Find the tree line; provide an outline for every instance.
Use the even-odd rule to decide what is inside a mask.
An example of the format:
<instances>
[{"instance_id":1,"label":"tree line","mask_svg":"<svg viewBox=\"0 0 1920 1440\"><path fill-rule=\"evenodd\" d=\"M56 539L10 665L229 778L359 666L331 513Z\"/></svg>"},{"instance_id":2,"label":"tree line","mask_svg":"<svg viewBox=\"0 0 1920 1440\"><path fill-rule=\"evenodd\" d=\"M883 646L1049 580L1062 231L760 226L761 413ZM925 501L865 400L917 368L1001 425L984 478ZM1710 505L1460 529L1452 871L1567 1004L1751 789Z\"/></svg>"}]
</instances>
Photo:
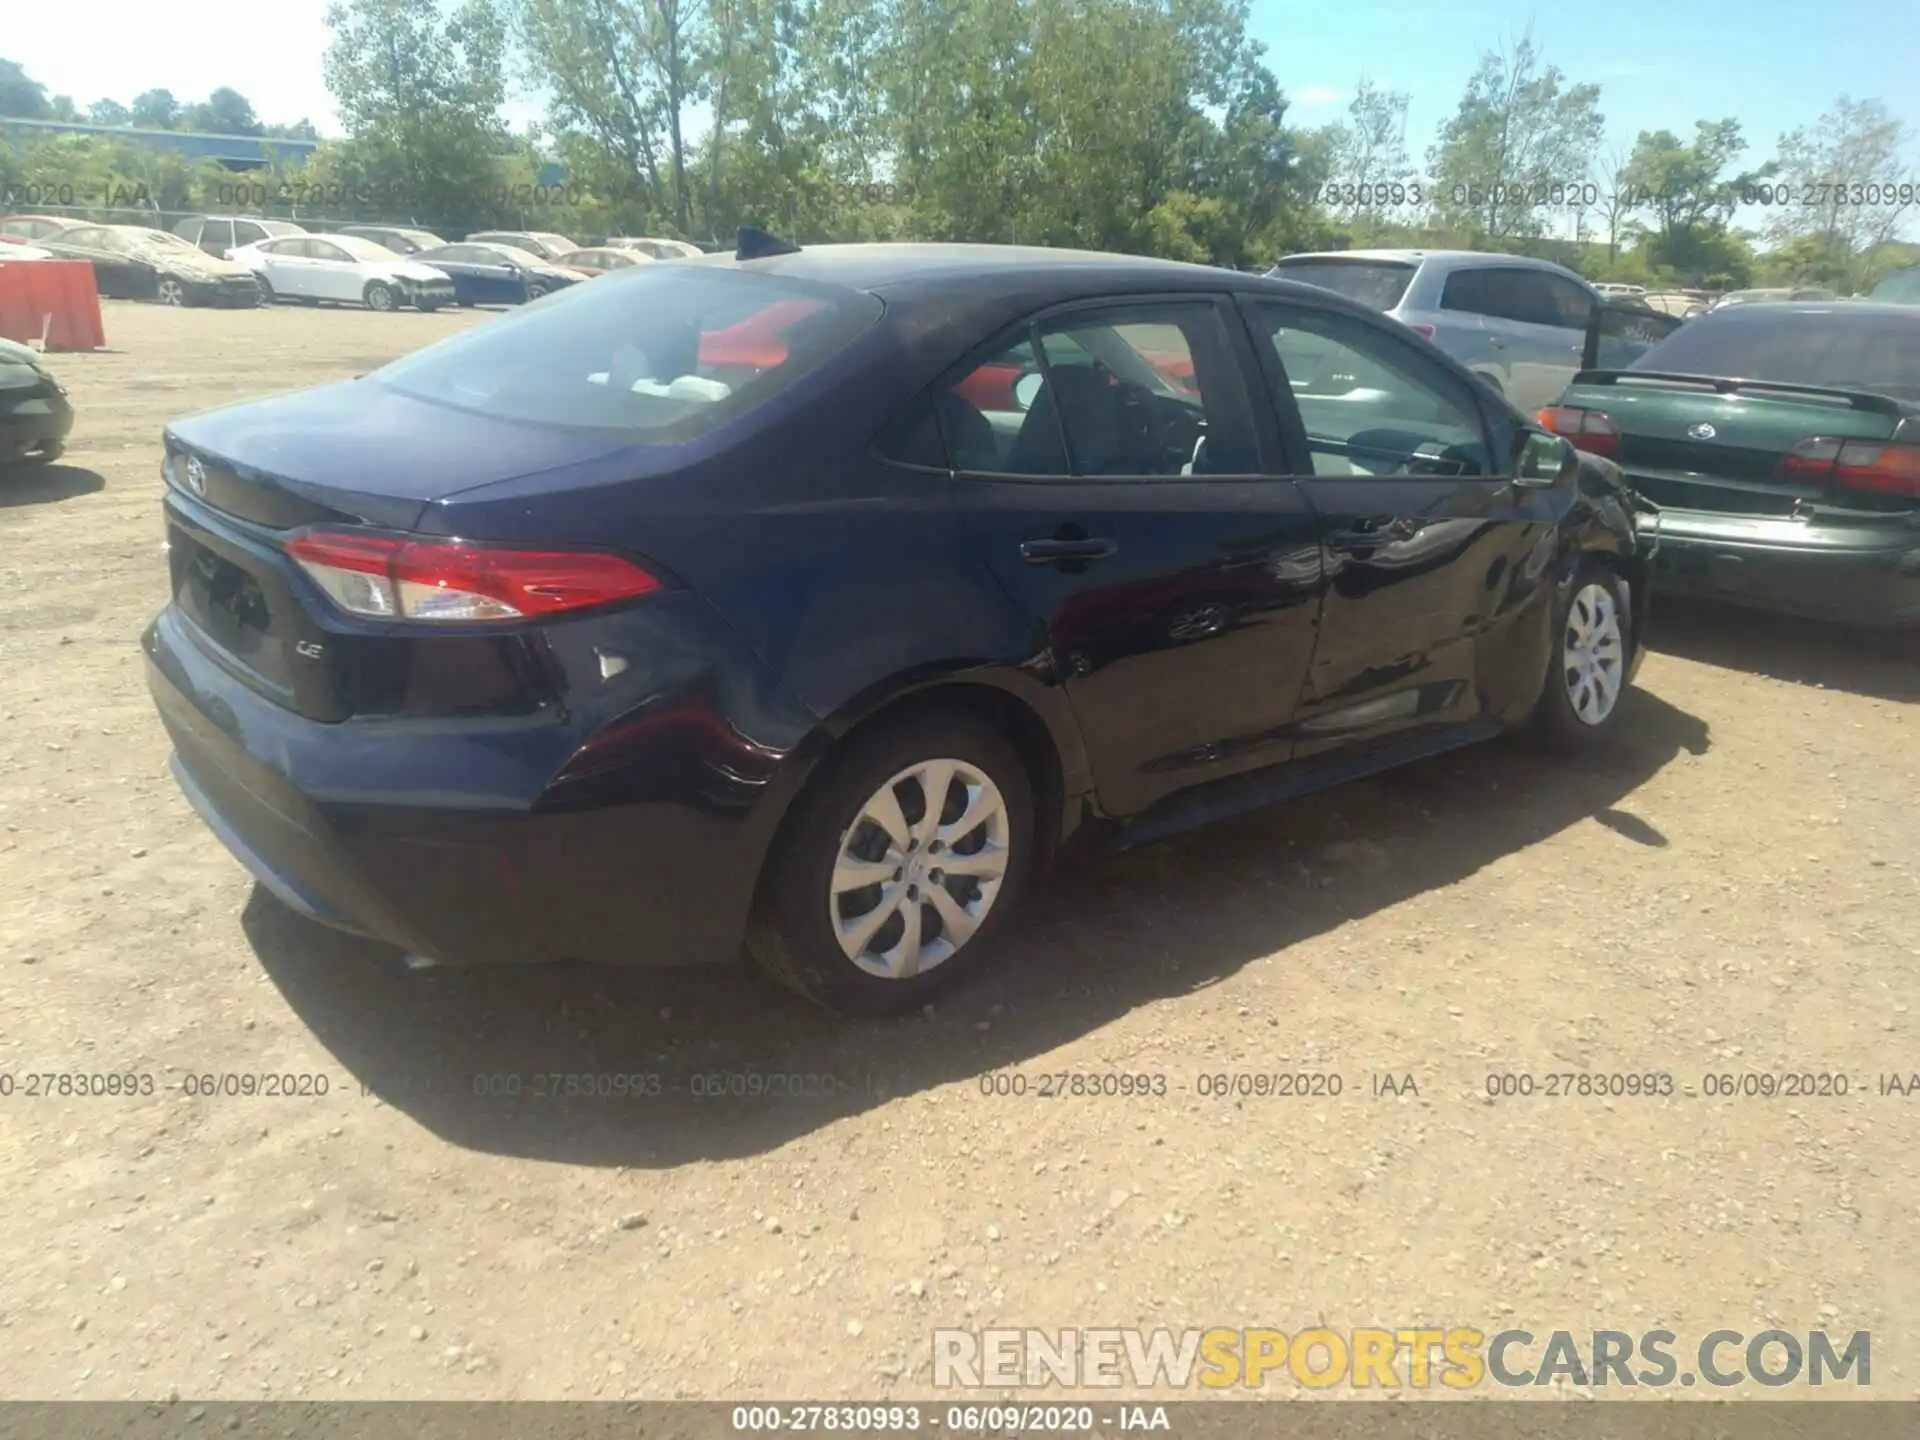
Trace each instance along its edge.
<instances>
[{"instance_id":1,"label":"tree line","mask_svg":"<svg viewBox=\"0 0 1920 1440\"><path fill-rule=\"evenodd\" d=\"M1690 136L1645 130L1622 152L1606 151L1601 89L1548 64L1530 34L1487 51L1418 167L1407 150L1408 96L1362 82L1341 124L1301 127L1247 27L1247 0L458 0L336 0L323 70L347 134L324 142L300 172L301 187L344 196L336 218L406 220L454 231L485 226L713 239L757 223L801 241L937 238L1105 248L1250 269L1296 250L1396 242L1550 253L1594 278L1731 287L1771 279L1855 287L1915 255L1892 242L1915 206L1912 134L1880 101L1842 95L1815 126L1782 137L1773 156L1756 164L1737 120L1699 120ZM161 90L88 108L95 122L274 136L312 128L264 126L240 93L228 88L187 106ZM0 60L0 115L78 113ZM81 149L0 152L0 179L81 160ZM543 98L543 119L516 132L501 113L516 83ZM94 146L89 163L151 169L167 162ZM567 177L559 191L536 183L556 161Z\"/></svg>"}]
</instances>

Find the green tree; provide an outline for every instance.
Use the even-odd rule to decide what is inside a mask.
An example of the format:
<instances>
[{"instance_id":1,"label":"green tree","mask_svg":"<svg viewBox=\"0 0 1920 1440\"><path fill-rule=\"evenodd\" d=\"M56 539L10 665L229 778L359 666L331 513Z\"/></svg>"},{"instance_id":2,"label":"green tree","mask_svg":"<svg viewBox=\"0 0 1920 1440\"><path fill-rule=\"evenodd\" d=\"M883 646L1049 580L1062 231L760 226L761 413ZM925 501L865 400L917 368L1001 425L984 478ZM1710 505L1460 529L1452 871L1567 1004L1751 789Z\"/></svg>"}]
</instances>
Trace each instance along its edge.
<instances>
[{"instance_id":1,"label":"green tree","mask_svg":"<svg viewBox=\"0 0 1920 1440\"><path fill-rule=\"evenodd\" d=\"M1393 202L1394 187L1407 187L1413 179L1413 167L1405 144L1409 95L1381 89L1363 77L1348 108L1348 121L1332 128L1326 138L1330 153L1332 197L1329 208L1336 222L1369 230L1395 222L1407 213L1408 201Z\"/></svg>"},{"instance_id":2,"label":"green tree","mask_svg":"<svg viewBox=\"0 0 1920 1440\"><path fill-rule=\"evenodd\" d=\"M44 85L31 79L17 62L0 58L0 116L30 119L48 119L48 104Z\"/></svg>"},{"instance_id":3,"label":"green tree","mask_svg":"<svg viewBox=\"0 0 1920 1440\"><path fill-rule=\"evenodd\" d=\"M1486 238L1525 238L1543 235L1558 187L1577 186L1589 175L1603 129L1598 85L1569 83L1558 66L1545 65L1529 33L1510 46L1485 52L1460 101L1428 153L1428 172L1435 189L1435 221L1443 228Z\"/></svg>"},{"instance_id":4,"label":"green tree","mask_svg":"<svg viewBox=\"0 0 1920 1440\"><path fill-rule=\"evenodd\" d=\"M348 133L346 139L329 148L326 164L341 184L372 187L388 214L397 209L444 224L475 222L500 182L501 160L512 149L499 111L505 97L506 30L489 0L468 0L449 14L434 0L344 0L327 12L333 36L324 58L324 73Z\"/></svg>"},{"instance_id":5,"label":"green tree","mask_svg":"<svg viewBox=\"0 0 1920 1440\"><path fill-rule=\"evenodd\" d=\"M154 129L175 129L180 106L170 90L162 88L147 91L135 97L130 106L130 121L135 127Z\"/></svg>"},{"instance_id":6,"label":"green tree","mask_svg":"<svg viewBox=\"0 0 1920 1440\"><path fill-rule=\"evenodd\" d=\"M1818 241L1818 252L1848 259L1894 238L1915 202L1910 186L1903 202L1899 182L1912 178L1914 133L1877 98L1857 101L1844 94L1812 127L1793 130L1780 139L1775 166L1780 184L1791 187L1793 203L1769 206L1765 216L1765 234L1777 249L1804 240ZM1811 193L1816 203L1800 204L1801 196ZM1797 256L1815 253L1796 249Z\"/></svg>"},{"instance_id":7,"label":"green tree","mask_svg":"<svg viewBox=\"0 0 1920 1440\"><path fill-rule=\"evenodd\" d=\"M124 126L131 123L131 114L127 107L116 101L109 98L102 98L92 103L87 112L89 123L102 126Z\"/></svg>"},{"instance_id":8,"label":"green tree","mask_svg":"<svg viewBox=\"0 0 1920 1440\"><path fill-rule=\"evenodd\" d=\"M206 101L187 106L181 114L178 123L181 129L212 134L256 136L262 134L262 127L250 103L242 94L230 87L220 87L212 92Z\"/></svg>"},{"instance_id":9,"label":"green tree","mask_svg":"<svg viewBox=\"0 0 1920 1440\"><path fill-rule=\"evenodd\" d=\"M52 97L48 102L47 119L64 123L82 123L83 116L72 96L62 94Z\"/></svg>"},{"instance_id":10,"label":"green tree","mask_svg":"<svg viewBox=\"0 0 1920 1440\"><path fill-rule=\"evenodd\" d=\"M1727 170L1747 148L1738 120L1696 121L1694 139L1684 143L1670 131L1640 132L1620 177L1629 211L1648 213L1652 222L1645 242L1651 264L1673 271L1687 283L1704 283L1710 274L1743 278L1751 268L1752 254L1744 242L1729 232L1729 223L1744 194L1773 171L1770 166L1729 176Z\"/></svg>"}]
</instances>

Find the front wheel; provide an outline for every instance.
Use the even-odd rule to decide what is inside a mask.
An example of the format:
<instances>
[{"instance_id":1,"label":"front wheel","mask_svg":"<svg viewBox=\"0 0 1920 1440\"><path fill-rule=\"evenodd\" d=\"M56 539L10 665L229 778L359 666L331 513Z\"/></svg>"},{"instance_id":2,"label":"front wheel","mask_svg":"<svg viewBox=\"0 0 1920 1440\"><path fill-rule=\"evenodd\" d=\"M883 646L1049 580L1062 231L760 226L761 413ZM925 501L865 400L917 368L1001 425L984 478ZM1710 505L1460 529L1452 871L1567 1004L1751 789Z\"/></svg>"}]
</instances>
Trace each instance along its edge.
<instances>
[{"instance_id":1,"label":"front wheel","mask_svg":"<svg viewBox=\"0 0 1920 1440\"><path fill-rule=\"evenodd\" d=\"M184 285L178 280L171 277L162 277L158 283L156 289L156 300L165 305L179 307L186 305L186 293Z\"/></svg>"},{"instance_id":2,"label":"front wheel","mask_svg":"<svg viewBox=\"0 0 1920 1440\"><path fill-rule=\"evenodd\" d=\"M858 738L802 801L791 826L771 856L748 940L751 954L770 975L828 1009L876 1016L912 1010L979 961L1018 903L1031 870L1034 827L1032 787L1018 753L997 730L968 715L923 714Z\"/></svg>"},{"instance_id":3,"label":"front wheel","mask_svg":"<svg viewBox=\"0 0 1920 1440\"><path fill-rule=\"evenodd\" d=\"M545 296L548 292L546 286L539 282L531 282L525 287L526 303L531 303Z\"/></svg>"},{"instance_id":4,"label":"front wheel","mask_svg":"<svg viewBox=\"0 0 1920 1440\"><path fill-rule=\"evenodd\" d=\"M1631 615L1627 589L1616 571L1591 559L1580 567L1569 593L1557 608L1553 655L1545 685L1533 718L1536 730L1554 749L1575 752L1603 738L1613 727L1626 686L1632 646Z\"/></svg>"},{"instance_id":5,"label":"front wheel","mask_svg":"<svg viewBox=\"0 0 1920 1440\"><path fill-rule=\"evenodd\" d=\"M383 282L375 281L369 283L364 293L365 302L370 309L383 312L395 310L397 303L397 295L394 288Z\"/></svg>"}]
</instances>

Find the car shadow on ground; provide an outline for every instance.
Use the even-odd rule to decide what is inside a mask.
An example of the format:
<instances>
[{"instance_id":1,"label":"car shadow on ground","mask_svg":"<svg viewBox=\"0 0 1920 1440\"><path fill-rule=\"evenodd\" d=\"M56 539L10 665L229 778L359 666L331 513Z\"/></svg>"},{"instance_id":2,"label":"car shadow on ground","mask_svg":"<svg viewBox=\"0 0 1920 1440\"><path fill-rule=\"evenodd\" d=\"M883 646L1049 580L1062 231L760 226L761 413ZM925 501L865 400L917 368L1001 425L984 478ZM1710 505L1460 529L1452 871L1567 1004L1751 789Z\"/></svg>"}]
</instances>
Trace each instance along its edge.
<instances>
[{"instance_id":1,"label":"car shadow on ground","mask_svg":"<svg viewBox=\"0 0 1920 1440\"><path fill-rule=\"evenodd\" d=\"M1661 606L1652 628L1651 649L1717 667L1740 670L1786 682L1848 692L1872 698L1909 704L1920 700L1920 634L1871 631L1763 613L1709 601L1688 599Z\"/></svg>"},{"instance_id":2,"label":"car shadow on ground","mask_svg":"<svg viewBox=\"0 0 1920 1440\"><path fill-rule=\"evenodd\" d=\"M580 1164L653 1168L763 1153L847 1114L1005 1067L1021 1067L1145 1004L1190 994L1297 943L1462 878L1588 818L1609 826L1626 844L1665 845L1665 836L1617 807L1679 753L1704 754L1710 741L1704 723L1644 691L1631 691L1611 741L1577 764L1506 742L1483 746L1099 861L1040 895L997 959L926 1013L889 1021L842 1021L742 972L568 967L405 970L395 951L312 925L257 888L242 920L257 955L291 1007L364 1088L451 1142L485 1152ZM559 1087L642 1094L542 1096L557 1074ZM1284 1049L1289 1030L1268 1031Z\"/></svg>"},{"instance_id":3,"label":"car shadow on ground","mask_svg":"<svg viewBox=\"0 0 1920 1440\"><path fill-rule=\"evenodd\" d=\"M54 463L28 466L0 471L0 508L55 503L101 491L105 486L105 479L95 471L67 464Z\"/></svg>"}]
</instances>

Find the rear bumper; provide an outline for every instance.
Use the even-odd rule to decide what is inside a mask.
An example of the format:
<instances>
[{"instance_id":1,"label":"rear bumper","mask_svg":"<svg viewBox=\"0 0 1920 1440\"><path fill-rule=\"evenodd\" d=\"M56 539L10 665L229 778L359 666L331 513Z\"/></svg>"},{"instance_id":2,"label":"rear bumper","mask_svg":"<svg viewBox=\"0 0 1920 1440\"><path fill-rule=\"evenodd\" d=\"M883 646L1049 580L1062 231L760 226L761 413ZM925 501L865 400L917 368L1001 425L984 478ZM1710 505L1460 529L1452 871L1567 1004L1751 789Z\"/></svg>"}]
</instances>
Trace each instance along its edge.
<instances>
[{"instance_id":1,"label":"rear bumper","mask_svg":"<svg viewBox=\"0 0 1920 1440\"><path fill-rule=\"evenodd\" d=\"M65 397L46 388L28 397L0 396L0 466L61 445L70 433L74 422L74 412Z\"/></svg>"},{"instance_id":2,"label":"rear bumper","mask_svg":"<svg viewBox=\"0 0 1920 1440\"><path fill-rule=\"evenodd\" d=\"M1657 518L1659 543L1653 564L1661 596L1691 596L1824 621L1879 628L1920 627L1920 528L1895 524L1846 526L1763 517L1741 517L1666 508Z\"/></svg>"},{"instance_id":3,"label":"rear bumper","mask_svg":"<svg viewBox=\"0 0 1920 1440\"><path fill-rule=\"evenodd\" d=\"M725 791L714 776L742 770L736 749L712 758L687 745L687 734L713 730L710 716L679 699L667 715L610 725L583 746L581 733L549 718L504 727L497 717L424 723L382 720L322 723L286 710L249 687L204 649L188 621L170 606L142 637L150 691L174 746L172 765L183 792L222 843L279 899L313 920L445 963L490 964L565 960L667 966L737 961L760 865L779 815L771 801L781 756L763 752L763 774Z\"/></svg>"}]
</instances>

